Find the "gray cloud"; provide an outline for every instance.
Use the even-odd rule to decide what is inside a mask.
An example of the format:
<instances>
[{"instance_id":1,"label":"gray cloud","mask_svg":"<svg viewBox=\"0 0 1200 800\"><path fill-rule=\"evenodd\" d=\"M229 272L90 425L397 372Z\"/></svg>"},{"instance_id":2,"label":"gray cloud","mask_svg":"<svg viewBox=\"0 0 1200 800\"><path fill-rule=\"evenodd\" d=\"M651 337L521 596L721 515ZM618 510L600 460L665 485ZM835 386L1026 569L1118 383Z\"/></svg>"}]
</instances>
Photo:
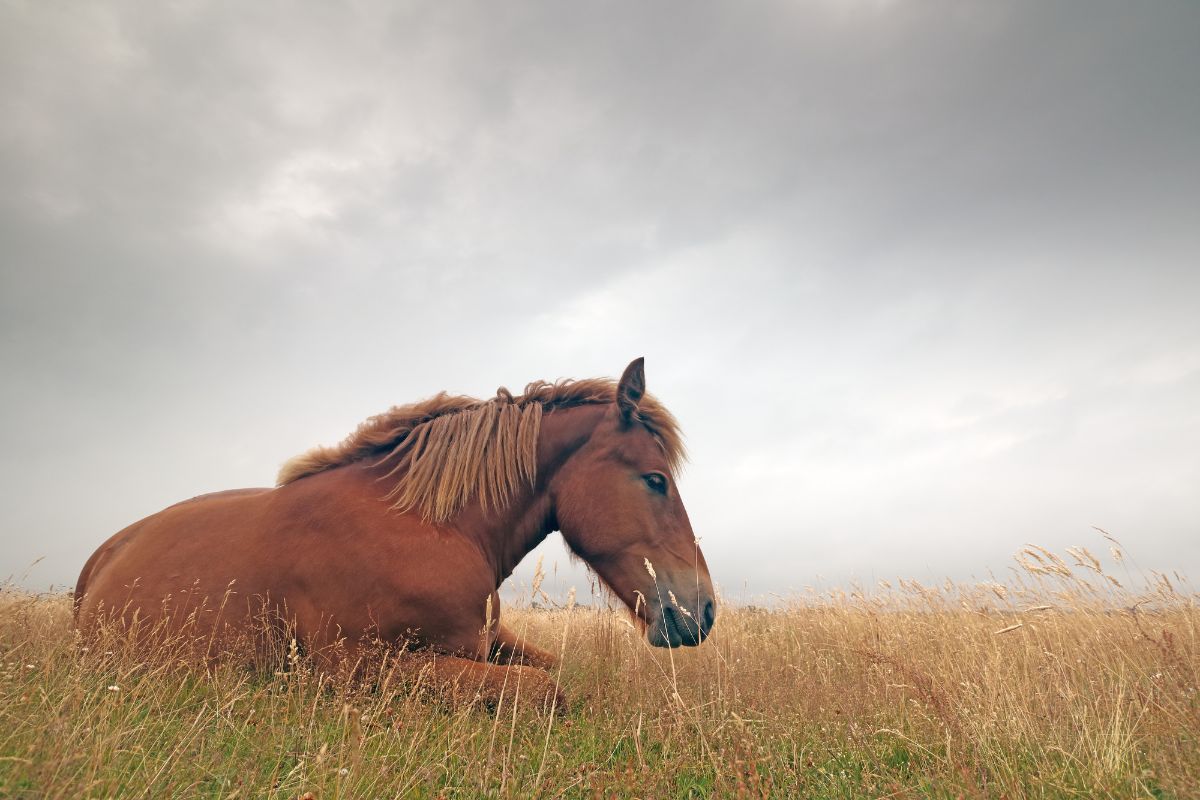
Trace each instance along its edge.
<instances>
[{"instance_id":1,"label":"gray cloud","mask_svg":"<svg viewBox=\"0 0 1200 800\"><path fill-rule=\"evenodd\" d=\"M11 491L2 520L0 574L17 574L43 554L28 583L70 583L90 550L114 530L181 497L232 486L269 483L282 459L315 443L337 440L371 412L442 389L482 393L535 378L613 374L633 355L647 354L651 386L685 422L693 457L683 488L718 579L729 591L782 592L817 581L892 575L965 577L1002 569L1026 540L1055 546L1096 541L1093 523L1114 530L1148 566L1197 572L1200 468L1200 242L1198 238L1200 107L1195 101L1200 14L1187 5L862 2L730 4L324 4L308 7L225 4L10 6L0 13L0 404L0 478Z\"/></svg>"}]
</instances>

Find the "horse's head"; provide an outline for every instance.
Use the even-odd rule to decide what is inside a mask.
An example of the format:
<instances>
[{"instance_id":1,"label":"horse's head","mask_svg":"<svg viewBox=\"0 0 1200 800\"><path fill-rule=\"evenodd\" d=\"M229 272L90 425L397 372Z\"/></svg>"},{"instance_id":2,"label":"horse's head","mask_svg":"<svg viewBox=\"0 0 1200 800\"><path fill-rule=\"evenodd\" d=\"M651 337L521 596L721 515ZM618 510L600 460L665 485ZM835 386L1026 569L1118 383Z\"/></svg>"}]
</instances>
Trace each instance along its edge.
<instances>
[{"instance_id":1,"label":"horse's head","mask_svg":"<svg viewBox=\"0 0 1200 800\"><path fill-rule=\"evenodd\" d=\"M570 549L588 563L619 598L645 623L650 644L662 647L697 646L710 632L716 613L714 592L707 567L671 473L670 460L660 439L642 420L638 409L645 393L643 359L638 358L627 367L617 387L613 404L584 445L561 466L551 483L559 527Z\"/></svg>"}]
</instances>

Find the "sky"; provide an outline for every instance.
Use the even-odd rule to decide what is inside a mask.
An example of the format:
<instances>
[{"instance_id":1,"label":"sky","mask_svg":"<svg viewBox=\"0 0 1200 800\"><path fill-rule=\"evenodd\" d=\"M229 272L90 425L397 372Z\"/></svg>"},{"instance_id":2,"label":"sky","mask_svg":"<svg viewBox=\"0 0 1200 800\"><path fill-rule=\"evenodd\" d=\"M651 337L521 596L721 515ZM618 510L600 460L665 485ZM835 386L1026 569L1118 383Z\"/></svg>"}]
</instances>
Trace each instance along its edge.
<instances>
[{"instance_id":1,"label":"sky","mask_svg":"<svg viewBox=\"0 0 1200 800\"><path fill-rule=\"evenodd\" d=\"M722 595L750 600L852 582L1004 578L1025 543L1107 551L1096 525L1114 534L1142 568L1200 575L1200 11L1194 2L811 0L807 2L264 2L10 2L0 4L0 574L28 589L71 586L88 555L115 531L180 499L225 488L271 485L282 461L315 445L338 442L368 415L445 390L484 396L540 378L616 376L633 357L646 356L647 385L681 420L691 455L679 487ZM520 566L513 585L527 583L539 555L555 591L588 582L554 534Z\"/></svg>"}]
</instances>

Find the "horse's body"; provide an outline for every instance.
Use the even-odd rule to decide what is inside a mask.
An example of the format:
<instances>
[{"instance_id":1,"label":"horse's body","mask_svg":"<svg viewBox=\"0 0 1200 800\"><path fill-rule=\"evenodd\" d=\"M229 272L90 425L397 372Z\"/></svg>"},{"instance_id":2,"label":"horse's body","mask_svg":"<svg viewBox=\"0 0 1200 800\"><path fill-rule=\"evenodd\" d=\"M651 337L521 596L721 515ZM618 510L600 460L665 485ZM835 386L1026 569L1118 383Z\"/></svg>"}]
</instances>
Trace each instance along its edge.
<instances>
[{"instance_id":1,"label":"horse's body","mask_svg":"<svg viewBox=\"0 0 1200 800\"><path fill-rule=\"evenodd\" d=\"M601 381L531 385L520 399L502 392L494 401L439 397L373 418L339 448L317 450L286 465L278 488L232 490L186 500L129 526L108 540L85 564L76 589L76 623L86 632L107 619L178 628L185 619L205 633L214 652L234 633L252 629L266 619L288 631L305 651L330 664L343 663L366 639L426 647L446 655L440 666L485 672L507 669L481 664L497 653L529 666L549 667L550 655L517 641L500 622L498 587L525 555L555 529L642 621L655 645L699 644L711 627L715 613L711 581L670 475L682 452L672 418L652 398L644 397L640 358L617 385Z\"/></svg>"}]
</instances>

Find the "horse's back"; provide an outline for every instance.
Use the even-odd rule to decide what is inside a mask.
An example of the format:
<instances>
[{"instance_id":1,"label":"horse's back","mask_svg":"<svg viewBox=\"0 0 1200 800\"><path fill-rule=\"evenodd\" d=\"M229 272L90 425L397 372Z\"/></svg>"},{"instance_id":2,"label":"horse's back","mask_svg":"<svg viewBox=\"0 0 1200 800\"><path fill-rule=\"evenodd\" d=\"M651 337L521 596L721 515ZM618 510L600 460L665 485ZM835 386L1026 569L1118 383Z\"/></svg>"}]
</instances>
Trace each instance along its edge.
<instances>
[{"instance_id":1,"label":"horse's back","mask_svg":"<svg viewBox=\"0 0 1200 800\"><path fill-rule=\"evenodd\" d=\"M454 650L476 642L479 624L474 615L461 612L495 591L495 575L476 542L424 521L416 514L391 512L371 473L350 467L319 473L270 490L243 490L207 495L179 503L132 525L105 542L84 568L78 588L77 625L86 632L112 616L154 625L164 620L174 627L195 623L206 628L272 619L295 628L296 636L314 648L343 636L356 637L367 632L388 641L401 641L419 629L421 637L434 645L452 641Z\"/></svg>"},{"instance_id":2,"label":"horse's back","mask_svg":"<svg viewBox=\"0 0 1200 800\"><path fill-rule=\"evenodd\" d=\"M272 491L272 489L263 487L254 487L226 490L203 494L176 503L167 507L164 511L196 503L211 502L217 502L241 497L259 495Z\"/></svg>"},{"instance_id":3,"label":"horse's back","mask_svg":"<svg viewBox=\"0 0 1200 800\"><path fill-rule=\"evenodd\" d=\"M219 527L229 529L229 521L250 516L255 501L273 490L266 488L243 488L204 494L174 504L132 524L113 535L96 550L84 565L76 585L74 599L77 622L83 621L103 604L111 610L132 599L139 582L146 592L159 592L159 599L186 586L163 586L145 585L157 576L164 576L161 567L205 545L202 536L204 530ZM203 576L187 576L177 573L183 580L200 580ZM124 590L124 598L115 596L114 590ZM139 569L137 565L153 565L153 569ZM222 553L214 552L213 557L220 558Z\"/></svg>"}]
</instances>

